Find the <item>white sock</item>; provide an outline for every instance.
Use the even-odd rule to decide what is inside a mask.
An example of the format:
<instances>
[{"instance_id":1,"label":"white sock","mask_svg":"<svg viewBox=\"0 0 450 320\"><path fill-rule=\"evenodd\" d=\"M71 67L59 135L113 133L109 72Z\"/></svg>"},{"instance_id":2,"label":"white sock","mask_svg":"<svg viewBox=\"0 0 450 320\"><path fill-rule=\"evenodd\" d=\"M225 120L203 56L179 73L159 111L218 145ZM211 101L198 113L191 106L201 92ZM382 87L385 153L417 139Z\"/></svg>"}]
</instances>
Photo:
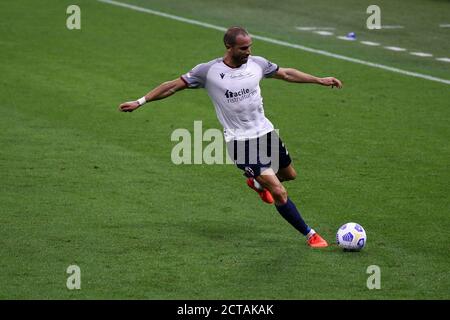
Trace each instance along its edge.
<instances>
[{"instance_id":1,"label":"white sock","mask_svg":"<svg viewBox=\"0 0 450 320\"><path fill-rule=\"evenodd\" d=\"M314 229L311 229L310 231L306 236L307 239L309 239L316 233Z\"/></svg>"},{"instance_id":2,"label":"white sock","mask_svg":"<svg viewBox=\"0 0 450 320\"><path fill-rule=\"evenodd\" d=\"M263 191L264 189L259 182L255 179L254 180L254 185L258 190Z\"/></svg>"}]
</instances>

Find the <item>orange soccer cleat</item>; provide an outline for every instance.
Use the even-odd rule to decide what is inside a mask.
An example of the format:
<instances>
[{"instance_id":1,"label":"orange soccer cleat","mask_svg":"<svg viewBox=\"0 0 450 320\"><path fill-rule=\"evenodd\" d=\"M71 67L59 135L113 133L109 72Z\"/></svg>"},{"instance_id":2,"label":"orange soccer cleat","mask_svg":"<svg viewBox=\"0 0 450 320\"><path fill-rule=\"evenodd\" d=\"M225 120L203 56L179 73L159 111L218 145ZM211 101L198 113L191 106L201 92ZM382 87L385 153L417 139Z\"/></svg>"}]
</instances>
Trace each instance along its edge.
<instances>
[{"instance_id":1,"label":"orange soccer cleat","mask_svg":"<svg viewBox=\"0 0 450 320\"><path fill-rule=\"evenodd\" d=\"M269 190L265 189L265 188L261 190L256 187L254 182L254 178L248 178L247 181L247 185L258 193L261 199L265 202L269 204L275 203L274 202L274 200Z\"/></svg>"},{"instance_id":2,"label":"orange soccer cleat","mask_svg":"<svg viewBox=\"0 0 450 320\"><path fill-rule=\"evenodd\" d=\"M321 248L328 247L328 245L327 241L322 238L318 233L314 233L308 240L308 245L313 248Z\"/></svg>"}]
</instances>

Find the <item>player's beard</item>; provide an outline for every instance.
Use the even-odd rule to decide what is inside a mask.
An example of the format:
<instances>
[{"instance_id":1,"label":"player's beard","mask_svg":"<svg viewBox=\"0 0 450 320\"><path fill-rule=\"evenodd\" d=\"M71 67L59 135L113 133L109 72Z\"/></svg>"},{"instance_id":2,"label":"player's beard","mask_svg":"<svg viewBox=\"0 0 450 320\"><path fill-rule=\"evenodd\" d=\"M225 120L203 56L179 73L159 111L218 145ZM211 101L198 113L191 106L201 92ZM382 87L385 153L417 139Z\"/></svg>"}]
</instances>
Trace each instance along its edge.
<instances>
[{"instance_id":1,"label":"player's beard","mask_svg":"<svg viewBox=\"0 0 450 320\"><path fill-rule=\"evenodd\" d=\"M239 66L243 64L247 63L248 59L249 56L245 55L236 55L232 56L233 61L235 65Z\"/></svg>"}]
</instances>

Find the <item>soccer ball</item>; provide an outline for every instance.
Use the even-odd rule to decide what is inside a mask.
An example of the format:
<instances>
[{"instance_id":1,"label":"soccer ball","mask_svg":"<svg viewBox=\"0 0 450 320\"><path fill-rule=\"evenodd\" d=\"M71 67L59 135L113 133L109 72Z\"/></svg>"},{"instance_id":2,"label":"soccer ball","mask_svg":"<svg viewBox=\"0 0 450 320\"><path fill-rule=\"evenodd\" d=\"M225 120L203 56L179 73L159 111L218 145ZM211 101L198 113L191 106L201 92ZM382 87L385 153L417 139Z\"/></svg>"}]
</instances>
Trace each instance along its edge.
<instances>
[{"instance_id":1,"label":"soccer ball","mask_svg":"<svg viewBox=\"0 0 450 320\"><path fill-rule=\"evenodd\" d=\"M338 245L345 250L358 251L364 248L366 244L367 240L366 232L362 226L356 223L350 222L341 226L338 230L336 236L336 240Z\"/></svg>"}]
</instances>

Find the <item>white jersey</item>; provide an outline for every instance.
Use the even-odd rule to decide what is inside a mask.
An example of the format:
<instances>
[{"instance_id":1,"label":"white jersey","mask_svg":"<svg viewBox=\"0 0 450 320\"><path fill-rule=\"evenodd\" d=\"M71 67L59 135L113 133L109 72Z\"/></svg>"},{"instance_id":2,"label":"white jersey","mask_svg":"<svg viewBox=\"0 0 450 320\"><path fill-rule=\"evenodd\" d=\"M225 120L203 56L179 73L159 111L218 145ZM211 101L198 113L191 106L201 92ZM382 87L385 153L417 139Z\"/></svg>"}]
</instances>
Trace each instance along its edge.
<instances>
[{"instance_id":1,"label":"white jersey","mask_svg":"<svg viewBox=\"0 0 450 320\"><path fill-rule=\"evenodd\" d=\"M218 119L224 128L224 135L225 141L249 139L259 137L273 130L275 126L264 116L263 101L259 84L263 78L272 76L278 69L277 65L261 57L253 56L250 55L246 63L237 68L233 68L228 66L224 63L223 58L218 58L209 62L200 64L195 67L189 72L180 77L187 84L189 88L205 88L214 105Z\"/></svg>"}]
</instances>

